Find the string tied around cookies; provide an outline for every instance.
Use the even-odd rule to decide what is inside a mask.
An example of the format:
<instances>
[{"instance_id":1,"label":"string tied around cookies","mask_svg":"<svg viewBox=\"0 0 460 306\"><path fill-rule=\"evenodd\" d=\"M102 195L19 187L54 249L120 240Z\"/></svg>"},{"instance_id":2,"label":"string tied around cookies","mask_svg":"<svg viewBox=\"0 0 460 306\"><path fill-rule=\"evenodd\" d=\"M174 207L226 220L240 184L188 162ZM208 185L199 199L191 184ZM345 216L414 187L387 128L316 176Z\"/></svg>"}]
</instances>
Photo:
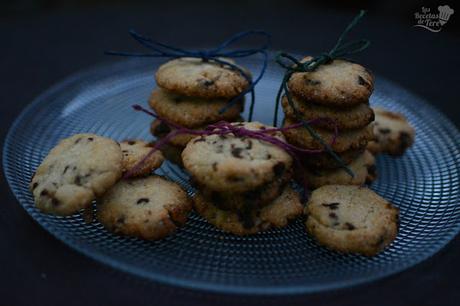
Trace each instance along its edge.
<instances>
[{"instance_id":1,"label":"string tied around cookies","mask_svg":"<svg viewBox=\"0 0 460 306\"><path fill-rule=\"evenodd\" d=\"M255 87L262 78L266 70L268 61L268 49L270 45L271 35L264 31L258 30L251 30L238 33L232 36L213 49L201 50L189 50L165 44L138 33L130 29L129 33L134 40L151 51L146 53L110 51L105 51L105 54L110 55L137 57L149 57L175 59L186 57L194 58L198 58L205 62L213 62L228 68L239 72L250 85L238 95L229 100L228 103L218 112L222 113L226 111L239 101L249 92L251 96L251 101L249 110L248 121L252 120L255 101ZM249 74L237 65L224 59L227 58L240 58L252 56L259 54L262 56L262 66L257 77L253 80ZM227 49L232 45L248 37L258 37L263 38L263 42L257 48L241 49Z\"/></svg>"},{"instance_id":2,"label":"string tied around cookies","mask_svg":"<svg viewBox=\"0 0 460 306\"><path fill-rule=\"evenodd\" d=\"M158 150L162 148L166 144L173 138L182 134L189 134L198 136L219 135L224 135L231 134L239 138L247 137L260 140L274 145L286 151L293 159L297 166L301 166L299 155L304 154L315 154L324 152L324 149L306 149L295 146L284 141L272 135L277 132L281 132L301 127L303 123L298 123L278 128L278 127L255 130L248 129L238 123L231 123L224 121L208 125L204 130L196 130L183 127L164 118L138 104L132 106L134 110L143 112L159 120L174 129L165 136L157 141L153 146L150 152L132 168L125 173L124 178L129 178ZM307 122L311 125L326 121L334 124L335 122L329 118L316 118ZM334 145L338 132L337 127L335 127L333 136L329 145ZM305 193L307 189L306 183L303 183Z\"/></svg>"},{"instance_id":3,"label":"string tied around cookies","mask_svg":"<svg viewBox=\"0 0 460 306\"><path fill-rule=\"evenodd\" d=\"M332 149L331 145L325 142L319 134L312 128L310 123L302 118L299 111L293 102L292 97L287 84L293 74L299 72L310 72L315 70L321 65L325 65L330 63L336 59L342 59L348 56L362 51L369 47L370 41L363 39L345 42L345 39L348 34L356 25L366 13L364 10L361 10L357 16L351 21L339 37L335 45L331 50L304 62L300 61L294 56L284 52L281 52L276 55L276 62L286 70L276 97L273 125L277 127L279 106L283 93L286 97L289 105L292 109L296 118L310 134L316 140L323 146L325 151L329 154L336 160L340 167L344 169L353 178L354 174L346 164Z\"/></svg>"}]
</instances>

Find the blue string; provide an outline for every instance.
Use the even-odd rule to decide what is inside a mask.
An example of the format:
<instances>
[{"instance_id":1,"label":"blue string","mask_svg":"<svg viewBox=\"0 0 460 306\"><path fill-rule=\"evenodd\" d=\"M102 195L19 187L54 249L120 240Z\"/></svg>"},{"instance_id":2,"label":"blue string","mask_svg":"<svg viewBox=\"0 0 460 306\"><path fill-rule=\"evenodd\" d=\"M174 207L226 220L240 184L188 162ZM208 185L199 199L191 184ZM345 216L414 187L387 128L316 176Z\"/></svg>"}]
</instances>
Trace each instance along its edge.
<instances>
[{"instance_id":1,"label":"blue string","mask_svg":"<svg viewBox=\"0 0 460 306\"><path fill-rule=\"evenodd\" d=\"M152 51L147 53L124 52L114 51L105 51L105 54L112 55L136 57L158 57L169 58L170 60L184 57L199 58L206 62L214 62L228 67L237 71L248 81L249 85L245 90L235 97L230 100L218 113L222 113L226 111L243 98L247 93L251 93L251 100L249 112L248 121L252 121L255 99L255 93L254 89L256 85L261 79L266 71L268 60L268 51L271 35L264 31L255 30L251 30L238 33L226 40L216 47L208 50L188 50L173 46L168 45L152 39L136 32L137 31L131 30L129 32L130 36L143 46ZM256 55L261 54L263 58L263 64L258 76L254 80L242 69L236 65L220 58L241 58ZM264 38L264 43L257 48L226 50L231 45L249 36L259 36Z\"/></svg>"}]
</instances>

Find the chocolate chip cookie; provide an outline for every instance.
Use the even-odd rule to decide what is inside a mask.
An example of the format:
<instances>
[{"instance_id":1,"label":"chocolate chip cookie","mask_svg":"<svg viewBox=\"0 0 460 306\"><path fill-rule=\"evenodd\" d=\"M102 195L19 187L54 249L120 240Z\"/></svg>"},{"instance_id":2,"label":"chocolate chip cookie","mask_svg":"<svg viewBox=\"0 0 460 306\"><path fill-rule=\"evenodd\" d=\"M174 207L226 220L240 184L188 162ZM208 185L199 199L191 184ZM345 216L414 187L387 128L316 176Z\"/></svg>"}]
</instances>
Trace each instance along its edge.
<instances>
[{"instance_id":1,"label":"chocolate chip cookie","mask_svg":"<svg viewBox=\"0 0 460 306\"><path fill-rule=\"evenodd\" d=\"M374 120L374 114L368 103L362 103L346 108L341 108L333 107L312 103L307 101L303 101L292 95L292 101L295 108L303 119L308 120L312 120L320 118L327 118L331 120L318 121L314 126L330 130L336 129L341 130L356 129L365 127ZM295 118L295 114L294 111L290 105L286 96L282 100L282 106L286 116Z\"/></svg>"},{"instance_id":2,"label":"chocolate chip cookie","mask_svg":"<svg viewBox=\"0 0 460 306\"><path fill-rule=\"evenodd\" d=\"M155 152L145 160L142 159L149 154L152 149L152 145L148 143L141 140L126 140L119 143L123 154L123 172L130 171L131 176L142 176L150 174L154 170L160 167L164 160L164 158L160 150ZM143 161L141 165L138 165L140 161Z\"/></svg>"},{"instance_id":3,"label":"chocolate chip cookie","mask_svg":"<svg viewBox=\"0 0 460 306\"><path fill-rule=\"evenodd\" d=\"M182 126L190 128L202 126L211 123L217 122L222 120L226 121L230 121L236 118L243 111L244 105L243 99L241 102L235 104L222 113L219 111L228 104L228 99L223 98L217 99L207 99L183 96L168 92L159 88L154 90L149 100L149 104L155 111L158 115Z\"/></svg>"},{"instance_id":4,"label":"chocolate chip cookie","mask_svg":"<svg viewBox=\"0 0 460 306\"><path fill-rule=\"evenodd\" d=\"M43 212L60 215L71 215L84 208L88 207L95 198L101 195L114 184L122 176L122 153L118 143L108 138L92 134L76 134L59 142L57 146L52 149L37 169L30 184L30 189L33 194L36 206Z\"/></svg>"},{"instance_id":5,"label":"chocolate chip cookie","mask_svg":"<svg viewBox=\"0 0 460 306\"><path fill-rule=\"evenodd\" d=\"M188 143L182 154L183 164L186 169L199 184L207 187L208 189L216 191L223 191L244 192L253 190L284 175L290 168L292 164L292 158L285 150L270 143L253 138L243 137L236 137L231 134L225 135L213 135L197 137ZM252 130L260 130L270 128L258 122L243 122L241 123L233 123L237 126ZM284 141L284 136L278 132L272 135L283 141Z\"/></svg>"},{"instance_id":6,"label":"chocolate chip cookie","mask_svg":"<svg viewBox=\"0 0 460 306\"><path fill-rule=\"evenodd\" d=\"M327 185L314 190L305 209L306 217L306 224L307 232L313 236L319 243L333 250L348 253L357 253L369 256L375 255L388 246L396 237L398 231L399 215L399 210L374 192L366 187L355 186Z\"/></svg>"},{"instance_id":7,"label":"chocolate chip cookie","mask_svg":"<svg viewBox=\"0 0 460 306\"><path fill-rule=\"evenodd\" d=\"M273 227L281 228L287 225L289 221L294 219L302 214L303 206L300 201L299 196L291 187L287 186L279 197L266 206L259 210L253 210L245 215L241 213L219 209L214 203L207 200L198 192L193 199L195 210L210 223L224 231L239 235L248 235L257 233Z\"/></svg>"},{"instance_id":8,"label":"chocolate chip cookie","mask_svg":"<svg viewBox=\"0 0 460 306\"><path fill-rule=\"evenodd\" d=\"M178 58L170 61L160 66L156 73L156 83L162 88L180 95L204 98L232 98L243 92L249 85L248 81L239 71L228 66L196 58ZM233 64L235 62L230 59L221 59Z\"/></svg>"},{"instance_id":9,"label":"chocolate chip cookie","mask_svg":"<svg viewBox=\"0 0 460 306\"><path fill-rule=\"evenodd\" d=\"M192 204L185 191L177 184L159 176L154 175L149 177L128 179L120 181L107 192L101 199L97 206L97 219L109 230L115 233L150 240L155 240L163 238L171 234L186 222L188 214L192 208Z\"/></svg>"},{"instance_id":10,"label":"chocolate chip cookie","mask_svg":"<svg viewBox=\"0 0 460 306\"><path fill-rule=\"evenodd\" d=\"M346 60L337 59L328 64L321 65L315 70L311 72L298 72L293 74L288 82L288 87L291 92L298 97L304 100L331 106L348 107L362 103L366 103L373 91L374 85L374 77L367 69L360 65ZM313 58L307 57L301 61L305 62Z\"/></svg>"},{"instance_id":11,"label":"chocolate chip cookie","mask_svg":"<svg viewBox=\"0 0 460 306\"><path fill-rule=\"evenodd\" d=\"M368 141L374 139L372 123L371 124L361 129L339 131L335 143L331 145L332 149L337 152L343 152L349 150L357 150L365 148L367 145ZM316 150L324 148L323 147L320 142L313 138L306 128L302 127L282 131L289 143L290 143L303 148ZM313 128L327 144L331 144L334 137L334 132L313 126ZM283 126L289 126L298 122L286 116Z\"/></svg>"},{"instance_id":12,"label":"chocolate chip cookie","mask_svg":"<svg viewBox=\"0 0 460 306\"><path fill-rule=\"evenodd\" d=\"M376 116L374 124L374 128L375 140L368 143L368 150L375 154L384 153L395 156L401 156L414 143L415 137L415 131L414 129L403 115L399 113L389 111L382 108L375 107L374 110Z\"/></svg>"}]
</instances>

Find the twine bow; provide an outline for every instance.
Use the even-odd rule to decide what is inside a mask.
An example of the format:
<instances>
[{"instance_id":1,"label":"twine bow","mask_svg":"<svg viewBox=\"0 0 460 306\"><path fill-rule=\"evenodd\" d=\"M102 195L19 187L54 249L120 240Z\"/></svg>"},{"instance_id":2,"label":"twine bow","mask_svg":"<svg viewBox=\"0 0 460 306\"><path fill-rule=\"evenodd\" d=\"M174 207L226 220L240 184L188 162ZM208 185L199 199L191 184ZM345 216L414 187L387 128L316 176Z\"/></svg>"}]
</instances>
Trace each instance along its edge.
<instances>
[{"instance_id":1,"label":"twine bow","mask_svg":"<svg viewBox=\"0 0 460 306\"><path fill-rule=\"evenodd\" d=\"M277 127L279 103L284 92L290 106L293 110L295 117L307 130L314 139L321 143L326 151L330 154L349 175L354 176L353 172L349 168L343 161L332 149L330 145L323 140L320 136L311 126L308 121L304 120L292 101L292 97L287 84L293 74L299 72L311 72L321 65L329 64L335 59L344 58L348 56L365 50L371 43L367 40L363 39L354 41L344 42L345 38L350 31L366 13L364 10L361 10L357 16L351 21L339 37L334 47L329 52L323 53L305 62L300 61L290 54L282 52L278 53L276 57L276 62L286 70L286 71L277 94L276 99L273 125Z\"/></svg>"},{"instance_id":2,"label":"twine bow","mask_svg":"<svg viewBox=\"0 0 460 306\"><path fill-rule=\"evenodd\" d=\"M106 51L105 54L112 55L136 57L158 57L172 59L182 58L184 57L199 58L206 62L212 62L227 66L231 69L238 71L248 82L249 86L237 96L231 99L219 112L223 113L240 100L246 93L251 93L251 99L248 122L252 120L255 98L254 88L263 76L267 68L268 56L267 50L270 44L270 34L264 31L252 30L238 33L223 42L215 48L204 50L189 50L165 44L140 34L130 29L129 34L140 44L151 51L146 53L111 51ZM261 54L263 59L262 67L257 77L253 80L243 69L232 63L221 58L239 58L251 56L257 54ZM231 45L241 40L251 36L259 36L264 38L264 42L257 48L245 49L239 49L227 50Z\"/></svg>"}]
</instances>

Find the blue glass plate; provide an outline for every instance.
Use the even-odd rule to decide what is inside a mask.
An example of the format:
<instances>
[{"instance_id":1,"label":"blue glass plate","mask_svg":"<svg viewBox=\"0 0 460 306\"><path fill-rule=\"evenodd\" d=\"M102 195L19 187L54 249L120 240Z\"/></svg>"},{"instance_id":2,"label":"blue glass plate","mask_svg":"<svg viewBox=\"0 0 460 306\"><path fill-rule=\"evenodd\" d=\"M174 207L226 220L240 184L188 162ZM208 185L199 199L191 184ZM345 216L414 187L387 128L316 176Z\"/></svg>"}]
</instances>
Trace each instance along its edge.
<instances>
[{"instance_id":1,"label":"blue glass plate","mask_svg":"<svg viewBox=\"0 0 460 306\"><path fill-rule=\"evenodd\" d=\"M392 83L379 77L370 103L404 113L416 128L416 143L402 158L396 159L386 156L378 156L378 179L371 187L401 209L401 226L397 239L387 250L373 258L335 253L319 246L307 235L300 219L282 230L274 230L243 238L223 233L193 213L186 226L175 235L158 242L151 242L111 235L97 222L86 224L80 214L68 217L59 217L42 214L34 206L28 187L31 175L50 149L61 139L76 133L91 132L122 140L126 138L142 138L150 140L149 125L152 119L144 114L132 111L130 106L135 103L146 105L149 94L155 86L154 73L161 61L149 59L133 59L113 65L101 66L72 76L48 90L32 102L17 119L9 131L3 151L3 166L10 186L21 205L45 229L71 247L88 256L113 267L151 280L176 286L230 293L273 294L305 293L353 285L383 277L411 267L434 254L456 235L460 226L460 133L449 120L424 101ZM255 120L271 124L275 96L283 71L272 61L265 76L257 87L256 96ZM167 161L158 172L177 181L193 194L185 173ZM253 59L241 59L240 63L256 72L260 64Z\"/></svg>"}]
</instances>

